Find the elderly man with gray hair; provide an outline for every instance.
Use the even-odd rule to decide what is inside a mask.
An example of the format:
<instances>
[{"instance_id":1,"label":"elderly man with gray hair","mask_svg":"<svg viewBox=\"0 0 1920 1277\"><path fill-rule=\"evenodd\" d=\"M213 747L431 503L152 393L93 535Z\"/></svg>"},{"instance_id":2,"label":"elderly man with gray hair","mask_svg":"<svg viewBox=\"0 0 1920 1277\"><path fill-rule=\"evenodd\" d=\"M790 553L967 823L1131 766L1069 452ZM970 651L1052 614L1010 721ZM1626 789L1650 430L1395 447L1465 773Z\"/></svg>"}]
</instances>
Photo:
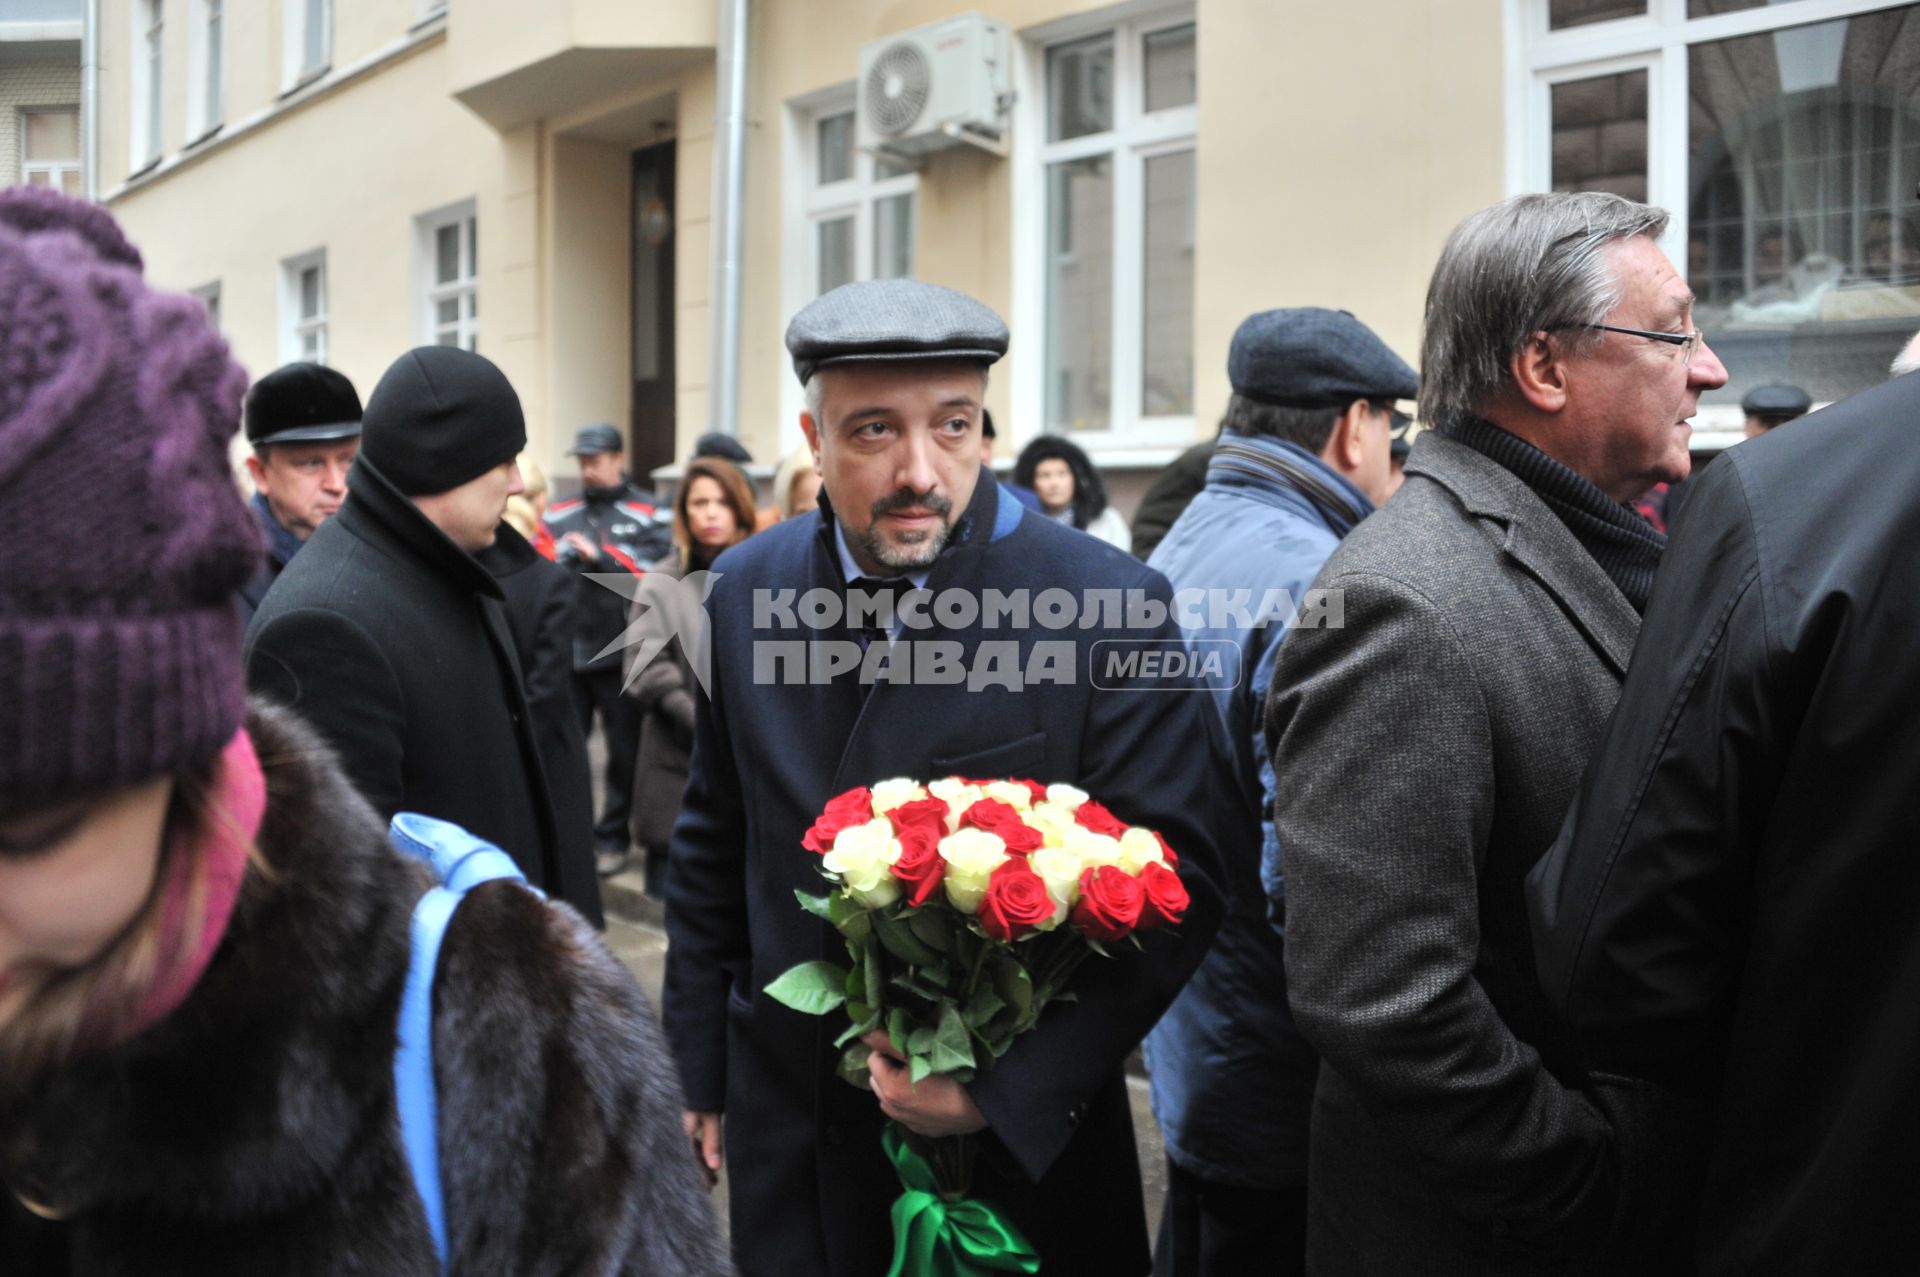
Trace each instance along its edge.
<instances>
[{"instance_id":1,"label":"elderly man with gray hair","mask_svg":"<svg viewBox=\"0 0 1920 1277\"><path fill-rule=\"evenodd\" d=\"M1315 581L1344 599L1343 628L1293 628L1281 649L1267 707L1267 742L1275 757L1274 834L1286 862L1287 977L1295 1020L1323 1057L1311 1132L1308 1268L1318 1274L1535 1275L1594 1261L1615 1239L1617 1141L1631 1141L1656 1102L1649 1090L1624 1084L1577 1091L1560 1081L1541 1012L1521 885L1554 836L1618 694L1665 539L1626 505L1653 484L1687 475L1689 422L1702 392L1725 384L1725 371L1692 324L1692 295L1656 243L1668 215L1608 194L1521 195L1468 217L1450 236L1430 284L1425 317L1420 415L1433 426L1414 445L1397 498L1349 534Z\"/></svg>"}]
</instances>

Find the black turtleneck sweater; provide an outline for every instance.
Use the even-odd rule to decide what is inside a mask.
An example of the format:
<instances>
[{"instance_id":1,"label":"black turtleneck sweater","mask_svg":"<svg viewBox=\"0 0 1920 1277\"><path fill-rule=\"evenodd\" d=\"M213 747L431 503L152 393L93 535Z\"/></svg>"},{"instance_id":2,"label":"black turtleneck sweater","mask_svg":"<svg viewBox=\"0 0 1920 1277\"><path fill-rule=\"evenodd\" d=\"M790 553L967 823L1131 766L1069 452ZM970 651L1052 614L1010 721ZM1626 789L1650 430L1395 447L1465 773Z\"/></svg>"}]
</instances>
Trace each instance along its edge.
<instances>
[{"instance_id":1,"label":"black turtleneck sweater","mask_svg":"<svg viewBox=\"0 0 1920 1277\"><path fill-rule=\"evenodd\" d=\"M1444 428L1443 433L1503 466L1526 484L1562 521L1636 610L1643 614L1667 538L1629 507L1614 501L1589 480L1521 438L1481 418L1468 418Z\"/></svg>"}]
</instances>

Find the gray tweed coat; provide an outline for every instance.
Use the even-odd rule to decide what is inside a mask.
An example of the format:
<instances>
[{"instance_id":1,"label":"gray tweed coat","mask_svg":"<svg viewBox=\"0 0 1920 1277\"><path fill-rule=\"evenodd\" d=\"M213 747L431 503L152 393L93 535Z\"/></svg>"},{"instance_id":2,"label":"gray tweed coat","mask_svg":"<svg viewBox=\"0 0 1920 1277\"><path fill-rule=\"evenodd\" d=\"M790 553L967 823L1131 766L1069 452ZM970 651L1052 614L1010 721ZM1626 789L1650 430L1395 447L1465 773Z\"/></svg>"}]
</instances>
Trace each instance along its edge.
<instances>
[{"instance_id":1,"label":"gray tweed coat","mask_svg":"<svg viewBox=\"0 0 1920 1277\"><path fill-rule=\"evenodd\" d=\"M1315 583L1344 593L1344 627L1293 630L1283 645L1267 706L1267 739L1276 756L1275 828L1285 862L1288 982L1297 1025L1324 1056L1311 1133L1309 1267L1319 1274L1507 1274L1564 1272L1575 1258L1589 1263L1611 1226L1614 1112L1616 1095L1576 1093L1559 1083L1542 1051L1545 1037L1522 892L1527 871L1551 842L1620 689L1640 618L1565 525L1516 476L1463 444L1429 433L1413 449L1403 490L1345 539Z\"/></svg>"}]
</instances>

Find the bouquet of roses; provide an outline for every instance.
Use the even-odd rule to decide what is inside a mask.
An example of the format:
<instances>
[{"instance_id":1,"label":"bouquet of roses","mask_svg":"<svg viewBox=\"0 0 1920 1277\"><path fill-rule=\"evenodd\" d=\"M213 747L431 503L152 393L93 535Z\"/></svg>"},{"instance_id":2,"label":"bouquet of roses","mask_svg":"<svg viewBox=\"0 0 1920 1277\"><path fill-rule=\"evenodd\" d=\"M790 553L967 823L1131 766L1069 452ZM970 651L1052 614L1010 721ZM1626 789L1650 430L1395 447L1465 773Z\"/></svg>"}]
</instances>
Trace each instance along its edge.
<instances>
[{"instance_id":1,"label":"bouquet of roses","mask_svg":"<svg viewBox=\"0 0 1920 1277\"><path fill-rule=\"evenodd\" d=\"M1071 1000L1070 981L1082 961L1116 943L1138 944L1139 933L1178 922L1189 904L1174 850L1153 830L1128 826L1084 792L1069 785L948 777L925 784L895 778L833 798L802 840L832 888L822 897L796 892L801 906L832 923L847 942L850 966L815 960L789 969L766 988L777 1001L809 1014L848 1013L839 1074L854 1085L868 1086L866 1035L882 1030L914 1082L941 1073L963 1083L990 1069L1053 1000ZM927 1141L890 1125L885 1144L908 1189L893 1209L896 1243L893 1272L1037 1271L1037 1256L997 1211L968 1199L972 1146L968 1135Z\"/></svg>"}]
</instances>

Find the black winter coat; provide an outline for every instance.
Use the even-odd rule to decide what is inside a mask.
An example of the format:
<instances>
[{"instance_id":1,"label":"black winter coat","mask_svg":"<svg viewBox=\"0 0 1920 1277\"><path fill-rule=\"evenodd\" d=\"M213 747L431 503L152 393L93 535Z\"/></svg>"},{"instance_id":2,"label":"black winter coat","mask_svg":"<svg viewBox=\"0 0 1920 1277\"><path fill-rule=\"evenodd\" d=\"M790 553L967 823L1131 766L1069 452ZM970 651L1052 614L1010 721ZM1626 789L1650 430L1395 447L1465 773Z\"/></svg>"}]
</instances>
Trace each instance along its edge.
<instances>
[{"instance_id":1,"label":"black winter coat","mask_svg":"<svg viewBox=\"0 0 1920 1277\"><path fill-rule=\"evenodd\" d=\"M409 920L426 872L389 848L381 821L349 785L332 753L292 715L256 701L248 720L269 797L257 844L269 872L249 871L227 934L199 985L173 1015L122 1045L65 1067L0 1115L0 1178L67 1217L74 1277L429 1277L440 1272L400 1140L393 1085L395 1022L409 960ZM455 1277L555 1274L718 1274L728 1271L710 1209L680 1134L680 1090L643 993L576 914L509 883L476 887L456 913L441 953L434 1000L441 1164Z\"/></svg>"},{"instance_id":2,"label":"black winter coat","mask_svg":"<svg viewBox=\"0 0 1920 1277\"><path fill-rule=\"evenodd\" d=\"M1908 375L1730 449L1694 482L1663 562L1623 693L1560 838L1528 882L1541 979L1575 1058L1590 1071L1649 1080L1692 1102L1694 1122L1671 1121L1629 1177L1640 1189L1628 1207L1651 1251L1632 1271L1773 1274L1912 1272L1920 1251L1920 1085L1920 718L1920 661L1914 646L1920 623L1920 375ZM1677 1215L1678 1228L1663 1237L1648 1226Z\"/></svg>"},{"instance_id":3,"label":"black winter coat","mask_svg":"<svg viewBox=\"0 0 1920 1277\"><path fill-rule=\"evenodd\" d=\"M1048 1272L1124 1277L1148 1270L1145 1220L1123 1062L1199 963L1226 909L1213 788L1226 768L1224 731L1206 696L1135 683L1109 691L1093 684L1095 643L1121 636L1115 629L942 628L912 631L912 641L951 641L975 669L985 642L1013 641L1024 667L1035 640L1070 642L1076 661L1068 681L1019 687L876 683L866 693L848 674L828 683L757 678L755 642L810 637L811 631L754 626L755 590L845 589L827 502L819 514L778 523L719 556L707 608L711 621L711 695L698 697L692 770L670 852L665 1020L695 1109L723 1110L736 1261L748 1277L864 1277L885 1271L892 1248L889 1208L901 1187L880 1146L883 1119L874 1096L835 1078L842 1018L802 1016L767 997L765 985L794 963L846 957L841 936L797 906L794 890L821 891L815 857L800 846L805 831L833 795L886 777L1018 777L1074 783L1110 806L1120 819L1158 829L1178 852L1193 904L1178 930L1147 937L1145 952L1088 961L1076 979L1077 1002L1054 1005L969 1092L989 1123L973 1184L976 1197L1004 1206L1040 1251ZM1167 579L1106 544L1015 507L986 471L926 587L970 591L1139 591L1167 603ZM1132 630L1135 638L1178 647L1181 634L1170 612L1158 631ZM845 642L853 635L838 628L816 637Z\"/></svg>"},{"instance_id":4,"label":"black winter coat","mask_svg":"<svg viewBox=\"0 0 1920 1277\"><path fill-rule=\"evenodd\" d=\"M295 708L335 747L351 780L384 819L407 809L451 821L510 852L532 883L592 913L598 892L591 858L566 856L499 582L474 558L453 543L361 457L350 472L348 501L312 537L271 589L246 636L249 689Z\"/></svg>"},{"instance_id":5,"label":"black winter coat","mask_svg":"<svg viewBox=\"0 0 1920 1277\"><path fill-rule=\"evenodd\" d=\"M523 679L523 688L553 806L562 865L570 866L568 900L597 928L605 927L599 891L583 891L594 855L592 779L587 744L579 721L572 681L575 575L541 556L521 535L503 522L494 545L476 556L499 582L504 593L505 614Z\"/></svg>"}]
</instances>

